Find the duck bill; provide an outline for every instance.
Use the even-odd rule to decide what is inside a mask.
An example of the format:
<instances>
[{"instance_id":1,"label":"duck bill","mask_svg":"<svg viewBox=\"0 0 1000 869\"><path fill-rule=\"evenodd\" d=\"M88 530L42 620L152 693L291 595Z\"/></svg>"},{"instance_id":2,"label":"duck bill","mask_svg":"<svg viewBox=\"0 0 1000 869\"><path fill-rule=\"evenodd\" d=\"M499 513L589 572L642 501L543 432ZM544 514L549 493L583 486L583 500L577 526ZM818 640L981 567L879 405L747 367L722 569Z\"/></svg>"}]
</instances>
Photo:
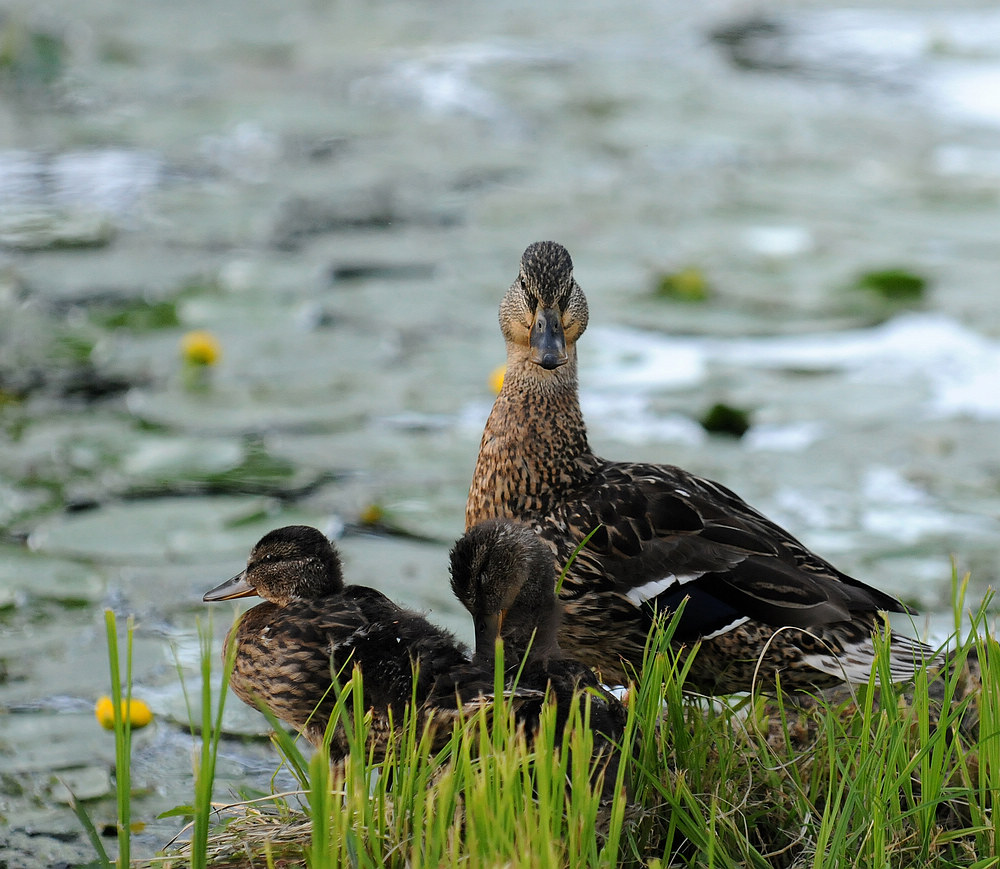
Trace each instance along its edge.
<instances>
[{"instance_id":1,"label":"duck bill","mask_svg":"<svg viewBox=\"0 0 1000 869\"><path fill-rule=\"evenodd\" d=\"M257 590L246 581L245 571L203 594L203 600L207 602L220 601L257 595Z\"/></svg>"},{"instance_id":2,"label":"duck bill","mask_svg":"<svg viewBox=\"0 0 1000 869\"><path fill-rule=\"evenodd\" d=\"M566 348L566 343L561 318L561 314L558 308L547 308L539 306L535 315L530 338L531 361L547 370L552 370L567 363L569 359Z\"/></svg>"},{"instance_id":3,"label":"duck bill","mask_svg":"<svg viewBox=\"0 0 1000 869\"><path fill-rule=\"evenodd\" d=\"M505 611L484 616L481 623L477 625L476 638L476 658L491 660L495 657L495 649L496 641L501 638L501 632Z\"/></svg>"}]
</instances>

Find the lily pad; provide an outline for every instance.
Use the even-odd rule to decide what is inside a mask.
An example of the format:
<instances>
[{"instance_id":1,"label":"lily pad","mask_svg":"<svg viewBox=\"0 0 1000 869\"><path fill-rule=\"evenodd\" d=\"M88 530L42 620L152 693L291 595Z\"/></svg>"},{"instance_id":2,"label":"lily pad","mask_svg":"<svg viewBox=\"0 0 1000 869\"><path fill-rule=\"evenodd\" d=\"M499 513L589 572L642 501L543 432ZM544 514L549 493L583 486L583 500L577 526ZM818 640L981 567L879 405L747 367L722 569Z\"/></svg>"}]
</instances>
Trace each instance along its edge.
<instances>
[{"instance_id":1,"label":"lily pad","mask_svg":"<svg viewBox=\"0 0 1000 869\"><path fill-rule=\"evenodd\" d=\"M51 558L19 548L5 546L0 549L0 605L7 605L8 600L15 603L22 599L50 600L67 605L91 604L99 601L105 592L106 581L99 571L90 566L73 561Z\"/></svg>"},{"instance_id":2,"label":"lily pad","mask_svg":"<svg viewBox=\"0 0 1000 869\"><path fill-rule=\"evenodd\" d=\"M52 249L94 247L101 247L110 243L115 234L115 226L106 214L94 211L51 209L45 208L9 213L0 218L0 246L29 251Z\"/></svg>"},{"instance_id":3,"label":"lily pad","mask_svg":"<svg viewBox=\"0 0 1000 869\"><path fill-rule=\"evenodd\" d=\"M261 507L260 499L251 497L195 498L166 498L149 501L111 505L90 511L54 516L39 525L30 537L31 546L38 551L83 557L96 557L119 562L180 559L203 560L218 549L229 552L233 544L224 529L248 514L257 513Z\"/></svg>"},{"instance_id":4,"label":"lily pad","mask_svg":"<svg viewBox=\"0 0 1000 869\"><path fill-rule=\"evenodd\" d=\"M108 795L111 791L110 777L107 769L103 767L89 766L76 769L64 770L52 779L50 787L51 798L57 802L69 804L75 800L80 801L92 800Z\"/></svg>"}]
</instances>

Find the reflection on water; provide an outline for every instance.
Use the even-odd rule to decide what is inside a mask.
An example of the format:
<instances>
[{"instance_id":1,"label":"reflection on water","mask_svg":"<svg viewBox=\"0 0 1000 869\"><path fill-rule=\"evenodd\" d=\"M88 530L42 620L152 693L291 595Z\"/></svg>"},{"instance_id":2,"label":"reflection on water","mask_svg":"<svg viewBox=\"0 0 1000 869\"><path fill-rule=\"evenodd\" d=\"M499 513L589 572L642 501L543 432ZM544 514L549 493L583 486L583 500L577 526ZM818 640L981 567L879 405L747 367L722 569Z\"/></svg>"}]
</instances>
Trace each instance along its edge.
<instances>
[{"instance_id":1,"label":"reflection on water","mask_svg":"<svg viewBox=\"0 0 1000 869\"><path fill-rule=\"evenodd\" d=\"M92 702L109 689L101 609L136 615L136 688L158 717L136 740L137 816L146 819L190 798L190 736L177 667L193 685L201 593L239 570L249 546L271 527L303 521L340 534L349 579L376 586L469 637L468 627L446 584L446 549L462 530L465 495L502 350L495 307L529 241L554 237L570 248L594 318L580 347L582 396L595 447L607 457L673 461L725 482L847 570L917 602L945 627L952 563L972 571L976 594L998 579L1000 302L997 297L1000 112L995 102L1000 20L994 9L809 9L747 19L740 4L495 4L471 17L453 4L118 4L88 0L0 20L0 29L20 48L0 70L0 548L0 740L9 863L42 865L89 856L54 774L90 794L97 822L111 820L112 741L94 722ZM226 742L219 790L267 786L274 758L266 742ZM856 289L859 274L897 268L928 278L925 296L896 304ZM697 421L717 401L749 410L753 425L741 440L708 435ZM182 334L205 328L221 345L219 362L192 376L179 354ZM706 302L670 302L652 292L662 276L687 269L705 276ZM261 734L262 718L231 702L226 724L234 734ZM174 821L152 825L142 847L162 845ZM220 611L210 629L221 638L230 618Z\"/></svg>"}]
</instances>

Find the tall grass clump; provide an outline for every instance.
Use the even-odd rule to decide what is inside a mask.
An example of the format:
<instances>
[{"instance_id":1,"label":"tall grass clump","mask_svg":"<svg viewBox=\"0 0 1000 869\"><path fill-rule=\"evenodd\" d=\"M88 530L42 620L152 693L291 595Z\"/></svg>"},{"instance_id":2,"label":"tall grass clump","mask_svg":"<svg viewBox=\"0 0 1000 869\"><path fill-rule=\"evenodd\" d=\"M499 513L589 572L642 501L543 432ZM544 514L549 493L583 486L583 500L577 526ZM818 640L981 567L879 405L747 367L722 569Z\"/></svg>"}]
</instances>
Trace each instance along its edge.
<instances>
[{"instance_id":1,"label":"tall grass clump","mask_svg":"<svg viewBox=\"0 0 1000 869\"><path fill-rule=\"evenodd\" d=\"M123 681L117 622L114 612L109 609L104 612L107 641L115 747L116 836L118 849L117 867L124 869L130 865L131 851L131 742L132 720L129 710L132 706L132 663L134 623L131 617L127 619L125 638L125 672ZM95 850L98 864L105 869L110 869L113 864L94 823L85 809L70 793L70 806L79 820Z\"/></svg>"},{"instance_id":2,"label":"tall grass clump","mask_svg":"<svg viewBox=\"0 0 1000 869\"><path fill-rule=\"evenodd\" d=\"M116 865L121 869L129 866L131 861L132 805L131 748L132 726L133 648L134 622L131 616L127 619L125 633L124 680L122 670L122 657L119 641L117 619L114 612L109 609L105 611L105 621L110 679L110 697L112 713L112 727L115 743L115 779L116 819L115 830L118 849L118 859L112 863L101 837L88 813L71 792L69 803L95 850L98 865L105 869Z\"/></svg>"},{"instance_id":3,"label":"tall grass clump","mask_svg":"<svg viewBox=\"0 0 1000 869\"><path fill-rule=\"evenodd\" d=\"M870 683L811 697L702 698L683 691L694 648L677 652L669 643L673 622L666 621L650 637L644 663L624 698L628 717L616 764L594 769L589 696L581 694L557 723L555 706L534 707L538 726L529 734L520 720L527 705L516 693L501 691L444 725L409 706L396 724L396 737L377 755L369 737L361 672L342 673L326 743L310 755L269 715L279 756L301 783L300 794L272 796L270 810L246 803L227 808L225 825L189 841L182 852L157 860L157 865L357 867L601 867L624 866L746 867L998 867L996 801L1000 786L1000 677L997 647L987 628L988 600L974 614L963 613L963 584L956 582L956 623L962 630L941 672L919 671L910 685L890 685L888 642L880 641ZM337 727L347 739L348 757L331 765L329 743ZM205 741L216 746L221 718L203 719ZM196 803L207 825L210 784ZM207 779L213 768L205 757L199 767ZM503 683L502 658L496 676Z\"/></svg>"},{"instance_id":4,"label":"tall grass clump","mask_svg":"<svg viewBox=\"0 0 1000 869\"><path fill-rule=\"evenodd\" d=\"M212 682L213 662L217 659L212 650L212 627L210 619L207 627L198 621L200 649L200 692L198 709L196 715L183 673L178 662L177 669L183 693L192 740L198 749L192 755L193 779L194 785L192 802L164 813L159 817L190 816L191 841L189 851L189 865L194 869L203 869L209 865L209 840L215 808L213 801L217 757L223 732L223 716L229 683L235 663L235 645L228 648L224 657L214 714Z\"/></svg>"},{"instance_id":5,"label":"tall grass clump","mask_svg":"<svg viewBox=\"0 0 1000 869\"><path fill-rule=\"evenodd\" d=\"M207 842L207 853L195 854L203 845L193 836L180 852L156 862L160 865L199 865L243 859L251 851L263 866L276 859L310 867L451 867L475 865L546 866L616 866L627 810L624 783L626 764L610 764L613 777L606 786L604 768L593 763L595 737L589 725L590 698L583 693L565 711L566 725L557 724L556 705L541 702L536 692L500 691L450 718L443 732L440 718L423 714L411 703L396 724L396 736L377 757L366 732L370 719L364 706L362 674L357 668L335 688L336 700L324 742L307 761L296 738L263 709L275 729L274 742L284 763L303 779L299 798L309 822L303 829L294 811L275 813L273 824L259 824L260 809L232 806L235 816ZM329 751L335 729L345 734L350 753L340 762L331 763ZM531 703L538 722L529 734L520 717ZM293 824L301 834L296 842L288 842L283 830ZM499 685L503 685L502 655L497 663ZM240 812L252 821L241 825Z\"/></svg>"},{"instance_id":6,"label":"tall grass clump","mask_svg":"<svg viewBox=\"0 0 1000 869\"><path fill-rule=\"evenodd\" d=\"M987 657L977 649L985 636L985 609L973 615L971 636L957 644L941 673L918 671L911 685L890 684L888 643L882 639L870 683L810 697L768 699L755 697L696 711L689 701L685 710L687 730L660 734L659 783L667 816L708 832L702 839L692 836L688 848L662 856L685 865L839 866L987 866L977 860L993 852L993 844L985 836L997 782L986 783L980 768L989 737L981 707L992 704L1000 685Z\"/></svg>"},{"instance_id":7,"label":"tall grass clump","mask_svg":"<svg viewBox=\"0 0 1000 869\"><path fill-rule=\"evenodd\" d=\"M465 715L455 717L447 733L436 732L439 724L407 707L398 726L398 738L387 743L384 758L376 759L366 744L362 676L357 669L339 694L329 730L340 724L347 734L350 751L343 763L330 766L328 738L309 764L308 808L313 830L303 855L309 867L371 866L428 867L509 863L526 866L616 865L617 845L594 835L601 822L603 774L592 770L593 736L588 725L589 701L584 696L571 706L565 728L557 727L555 705L544 705L532 739L518 721L519 696L499 692ZM296 751L287 733L278 737L283 751Z\"/></svg>"},{"instance_id":8,"label":"tall grass clump","mask_svg":"<svg viewBox=\"0 0 1000 869\"><path fill-rule=\"evenodd\" d=\"M131 617L127 621L126 631L125 678L125 693L123 698L121 666L119 651L116 618L111 609L105 611L105 622L108 644L111 690L115 740L115 760L117 818L118 866L127 868L130 863L131 825L131 716L127 713L132 703L132 668L134 623Z\"/></svg>"},{"instance_id":9,"label":"tall grass clump","mask_svg":"<svg viewBox=\"0 0 1000 869\"><path fill-rule=\"evenodd\" d=\"M228 649L225 657L214 719L212 713L213 699L211 687L212 665L212 633L210 620L207 630L199 623L199 634L201 645L201 703L200 753L194 757L194 822L192 844L192 869L204 869L208 864L205 858L211 821L212 800L219 743L223 731L222 722L228 685L234 668L236 648L235 643ZM188 707L188 720L193 721L188 695L185 689L185 700Z\"/></svg>"}]
</instances>

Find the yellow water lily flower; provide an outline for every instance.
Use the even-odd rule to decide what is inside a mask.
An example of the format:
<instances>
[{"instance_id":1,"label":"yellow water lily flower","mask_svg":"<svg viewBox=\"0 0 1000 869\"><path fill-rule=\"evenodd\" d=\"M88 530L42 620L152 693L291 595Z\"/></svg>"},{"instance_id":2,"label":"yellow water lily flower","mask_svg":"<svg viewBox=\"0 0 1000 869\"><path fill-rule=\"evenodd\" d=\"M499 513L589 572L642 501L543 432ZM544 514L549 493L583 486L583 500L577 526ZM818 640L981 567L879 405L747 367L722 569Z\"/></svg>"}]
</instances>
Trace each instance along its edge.
<instances>
[{"instance_id":1,"label":"yellow water lily flower","mask_svg":"<svg viewBox=\"0 0 1000 869\"><path fill-rule=\"evenodd\" d=\"M363 525L369 526L379 524L384 518L384 510L378 503L371 503L362 508L359 514L359 522Z\"/></svg>"},{"instance_id":2,"label":"yellow water lily flower","mask_svg":"<svg viewBox=\"0 0 1000 869\"><path fill-rule=\"evenodd\" d=\"M188 365L209 367L216 365L221 356L221 344L214 334L206 330L194 330L186 333L181 340L181 356Z\"/></svg>"},{"instance_id":3,"label":"yellow water lily flower","mask_svg":"<svg viewBox=\"0 0 1000 869\"><path fill-rule=\"evenodd\" d=\"M501 365L494 369L489 376L489 384L495 393L499 393L502 387L506 369L506 365Z\"/></svg>"},{"instance_id":4,"label":"yellow water lily flower","mask_svg":"<svg viewBox=\"0 0 1000 869\"><path fill-rule=\"evenodd\" d=\"M127 710L132 729L139 729L151 723L153 716L151 709L144 701L132 697ZM95 715L101 726L108 730L114 730L114 709L112 699L107 696L103 696L98 699L95 708Z\"/></svg>"}]
</instances>

